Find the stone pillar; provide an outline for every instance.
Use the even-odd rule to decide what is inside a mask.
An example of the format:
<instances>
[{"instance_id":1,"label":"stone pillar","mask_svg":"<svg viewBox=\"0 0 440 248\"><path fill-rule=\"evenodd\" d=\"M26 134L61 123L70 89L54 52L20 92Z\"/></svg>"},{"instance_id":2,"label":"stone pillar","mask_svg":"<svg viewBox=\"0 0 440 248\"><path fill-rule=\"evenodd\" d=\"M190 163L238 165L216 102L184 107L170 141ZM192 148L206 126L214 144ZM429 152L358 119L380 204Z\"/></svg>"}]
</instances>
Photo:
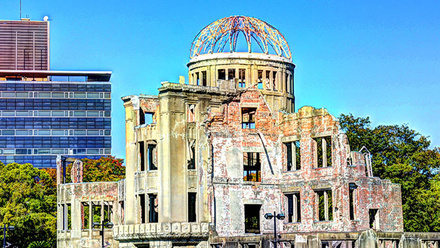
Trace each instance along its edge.
<instances>
[{"instance_id":1,"label":"stone pillar","mask_svg":"<svg viewBox=\"0 0 440 248\"><path fill-rule=\"evenodd\" d=\"M378 248L378 241L376 233L371 229L366 231L365 231L361 234L356 242L358 248Z\"/></svg>"},{"instance_id":2,"label":"stone pillar","mask_svg":"<svg viewBox=\"0 0 440 248\"><path fill-rule=\"evenodd\" d=\"M131 98L124 99L125 116L126 144L126 169L125 192L125 218L124 220L126 225L135 224L136 220L135 210L135 171L137 160L137 152L135 132L134 128L138 123L137 119L138 119L137 113L139 108L139 100L137 96L131 96Z\"/></svg>"}]
</instances>

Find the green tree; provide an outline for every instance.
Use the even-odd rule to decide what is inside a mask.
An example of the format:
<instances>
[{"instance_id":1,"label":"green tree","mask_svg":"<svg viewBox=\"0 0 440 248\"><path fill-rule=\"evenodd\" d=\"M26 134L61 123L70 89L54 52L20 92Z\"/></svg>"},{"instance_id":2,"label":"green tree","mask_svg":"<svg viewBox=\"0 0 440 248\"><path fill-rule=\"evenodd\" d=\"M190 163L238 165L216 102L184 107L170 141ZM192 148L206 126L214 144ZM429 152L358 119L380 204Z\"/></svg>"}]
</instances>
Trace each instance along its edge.
<instances>
[{"instance_id":1,"label":"green tree","mask_svg":"<svg viewBox=\"0 0 440 248\"><path fill-rule=\"evenodd\" d=\"M106 157L102 157L96 160L85 158L80 160L83 162L83 182L90 182L113 181L118 181L125 178L125 166L122 165L124 159L120 159L110 156ZM72 164L67 166L67 176L66 181L71 183L70 171L71 173Z\"/></svg>"},{"instance_id":2,"label":"green tree","mask_svg":"<svg viewBox=\"0 0 440 248\"><path fill-rule=\"evenodd\" d=\"M15 230L7 232L7 241L15 247L27 247L31 242L42 240L53 241L56 236L56 192L54 182L46 172L33 167L31 164L21 164L13 163L6 165L0 163L0 225L4 225L15 226Z\"/></svg>"},{"instance_id":3,"label":"green tree","mask_svg":"<svg viewBox=\"0 0 440 248\"><path fill-rule=\"evenodd\" d=\"M351 114L347 115L342 114L339 118L340 126L347 134L350 144L351 150L359 150L364 146L370 151L373 156L373 174L383 179L389 179L394 183L400 183L402 190L402 205L405 231L432 231L439 230L439 223L440 195L438 175L440 167L440 152L439 148L429 149L430 143L429 139L416 131L411 129L406 125L382 125L375 127L371 127L371 122L369 118L355 117Z\"/></svg>"}]
</instances>

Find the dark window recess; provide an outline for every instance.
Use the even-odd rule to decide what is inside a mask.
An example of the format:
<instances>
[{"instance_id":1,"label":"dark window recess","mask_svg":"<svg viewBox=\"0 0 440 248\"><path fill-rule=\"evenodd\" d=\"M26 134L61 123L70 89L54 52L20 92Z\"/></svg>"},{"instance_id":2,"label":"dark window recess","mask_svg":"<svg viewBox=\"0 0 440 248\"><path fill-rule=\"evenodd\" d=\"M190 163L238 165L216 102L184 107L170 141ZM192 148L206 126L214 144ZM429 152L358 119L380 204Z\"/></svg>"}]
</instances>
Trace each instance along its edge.
<instances>
[{"instance_id":1,"label":"dark window recess","mask_svg":"<svg viewBox=\"0 0 440 248\"><path fill-rule=\"evenodd\" d=\"M276 82L277 84L276 78L277 72L275 71L273 71L272 78L272 82L273 90L275 91L277 90L277 86Z\"/></svg>"},{"instance_id":2,"label":"dark window recess","mask_svg":"<svg viewBox=\"0 0 440 248\"><path fill-rule=\"evenodd\" d=\"M146 209L146 203L145 194L139 194L138 196L140 208L139 210L140 212L140 223L142 224L146 223L146 217L145 219Z\"/></svg>"},{"instance_id":3,"label":"dark window recess","mask_svg":"<svg viewBox=\"0 0 440 248\"><path fill-rule=\"evenodd\" d=\"M155 144L148 144L148 152L147 150L148 156L148 170L157 170L157 149Z\"/></svg>"},{"instance_id":4,"label":"dark window recess","mask_svg":"<svg viewBox=\"0 0 440 248\"><path fill-rule=\"evenodd\" d=\"M286 154L287 166L287 171L301 170L301 158L300 141L292 141L294 142L289 142L285 143Z\"/></svg>"},{"instance_id":5,"label":"dark window recess","mask_svg":"<svg viewBox=\"0 0 440 248\"><path fill-rule=\"evenodd\" d=\"M158 210L157 195L153 194L149 194L149 223L157 223L158 221Z\"/></svg>"},{"instance_id":6,"label":"dark window recess","mask_svg":"<svg viewBox=\"0 0 440 248\"><path fill-rule=\"evenodd\" d=\"M260 211L261 205L245 205L245 233L260 233Z\"/></svg>"},{"instance_id":7,"label":"dark window recess","mask_svg":"<svg viewBox=\"0 0 440 248\"><path fill-rule=\"evenodd\" d=\"M228 69L228 80L230 80L235 79L235 69Z\"/></svg>"},{"instance_id":8,"label":"dark window recess","mask_svg":"<svg viewBox=\"0 0 440 248\"><path fill-rule=\"evenodd\" d=\"M198 72L195 73L196 85L200 85L200 77Z\"/></svg>"},{"instance_id":9,"label":"dark window recess","mask_svg":"<svg viewBox=\"0 0 440 248\"><path fill-rule=\"evenodd\" d=\"M239 87L242 88L246 87L246 83L245 76L246 69L239 69Z\"/></svg>"},{"instance_id":10,"label":"dark window recess","mask_svg":"<svg viewBox=\"0 0 440 248\"><path fill-rule=\"evenodd\" d=\"M207 82L206 71L202 71L201 74L202 72L202 84L203 86L207 86Z\"/></svg>"},{"instance_id":11,"label":"dark window recess","mask_svg":"<svg viewBox=\"0 0 440 248\"><path fill-rule=\"evenodd\" d=\"M124 223L124 217L125 213L124 208L124 201L119 201L120 209L120 218L122 223Z\"/></svg>"},{"instance_id":12,"label":"dark window recess","mask_svg":"<svg viewBox=\"0 0 440 248\"><path fill-rule=\"evenodd\" d=\"M378 229L378 219L379 221L378 213L379 213L378 209L369 209L369 222L370 228L374 229Z\"/></svg>"},{"instance_id":13,"label":"dark window recess","mask_svg":"<svg viewBox=\"0 0 440 248\"><path fill-rule=\"evenodd\" d=\"M138 142L140 161L140 171L144 171L145 169L145 151L144 142L142 141L143 142Z\"/></svg>"},{"instance_id":14,"label":"dark window recess","mask_svg":"<svg viewBox=\"0 0 440 248\"><path fill-rule=\"evenodd\" d=\"M260 153L246 152L247 153L243 153L243 166L244 164L243 173L243 177L244 181L249 181L260 182L261 180L261 168Z\"/></svg>"},{"instance_id":15,"label":"dark window recess","mask_svg":"<svg viewBox=\"0 0 440 248\"><path fill-rule=\"evenodd\" d=\"M189 140L188 143L188 148L189 146L188 153L189 151L188 158L188 169L195 169L196 162L195 159L195 140Z\"/></svg>"},{"instance_id":16,"label":"dark window recess","mask_svg":"<svg viewBox=\"0 0 440 248\"><path fill-rule=\"evenodd\" d=\"M245 129L254 129L255 127L255 122L256 108L242 108L242 128Z\"/></svg>"},{"instance_id":17,"label":"dark window recess","mask_svg":"<svg viewBox=\"0 0 440 248\"><path fill-rule=\"evenodd\" d=\"M101 223L101 205L93 205L92 203L92 219L93 217L92 223L95 222Z\"/></svg>"},{"instance_id":18,"label":"dark window recess","mask_svg":"<svg viewBox=\"0 0 440 248\"><path fill-rule=\"evenodd\" d=\"M262 79L263 75L263 71L262 70L258 70L258 79L257 81L258 85L258 89L263 89L263 84L262 86L263 77Z\"/></svg>"},{"instance_id":19,"label":"dark window recess","mask_svg":"<svg viewBox=\"0 0 440 248\"><path fill-rule=\"evenodd\" d=\"M332 154L331 143L331 139L330 135L325 137L321 137L315 138L314 139L316 143L316 159L317 159L316 163L316 167L320 168L321 167L331 167L332 165Z\"/></svg>"},{"instance_id":20,"label":"dark window recess","mask_svg":"<svg viewBox=\"0 0 440 248\"><path fill-rule=\"evenodd\" d=\"M225 80L226 78L226 74L225 69L218 69L218 79L221 80Z\"/></svg>"},{"instance_id":21,"label":"dark window recess","mask_svg":"<svg viewBox=\"0 0 440 248\"><path fill-rule=\"evenodd\" d=\"M333 220L333 216L332 195L332 191L330 190L323 190L321 191L316 191L316 195L318 198L318 221L329 221Z\"/></svg>"},{"instance_id":22,"label":"dark window recess","mask_svg":"<svg viewBox=\"0 0 440 248\"><path fill-rule=\"evenodd\" d=\"M297 193L287 194L286 194L288 201L288 222L301 222L300 194L298 191Z\"/></svg>"},{"instance_id":23,"label":"dark window recess","mask_svg":"<svg viewBox=\"0 0 440 248\"><path fill-rule=\"evenodd\" d=\"M354 210L355 202L355 192L357 187L356 184L352 183L350 183L349 186L349 204L350 216L350 220L354 220L355 218L355 208Z\"/></svg>"},{"instance_id":24,"label":"dark window recess","mask_svg":"<svg viewBox=\"0 0 440 248\"><path fill-rule=\"evenodd\" d=\"M196 193L188 193L188 222L196 222Z\"/></svg>"}]
</instances>

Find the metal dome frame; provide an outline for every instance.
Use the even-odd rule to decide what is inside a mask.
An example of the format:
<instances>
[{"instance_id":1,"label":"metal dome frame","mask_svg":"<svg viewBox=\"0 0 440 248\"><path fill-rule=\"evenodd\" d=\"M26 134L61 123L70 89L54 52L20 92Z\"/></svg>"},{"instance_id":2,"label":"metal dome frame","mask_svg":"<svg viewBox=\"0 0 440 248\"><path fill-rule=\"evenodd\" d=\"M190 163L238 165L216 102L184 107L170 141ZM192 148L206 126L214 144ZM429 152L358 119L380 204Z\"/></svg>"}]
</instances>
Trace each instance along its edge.
<instances>
[{"instance_id":1,"label":"metal dome frame","mask_svg":"<svg viewBox=\"0 0 440 248\"><path fill-rule=\"evenodd\" d=\"M192 43L190 51L190 58L192 58L202 54L219 53L223 52L224 48L228 42L230 47L230 52L235 52L238 37L241 32L244 36L247 43L249 53L252 53L252 39L256 42L264 54L269 54L269 46L272 47L276 54L291 60L291 53L287 42L282 34L275 28L266 22L253 17L237 16L230 16L215 21L203 28L195 37Z\"/></svg>"}]
</instances>

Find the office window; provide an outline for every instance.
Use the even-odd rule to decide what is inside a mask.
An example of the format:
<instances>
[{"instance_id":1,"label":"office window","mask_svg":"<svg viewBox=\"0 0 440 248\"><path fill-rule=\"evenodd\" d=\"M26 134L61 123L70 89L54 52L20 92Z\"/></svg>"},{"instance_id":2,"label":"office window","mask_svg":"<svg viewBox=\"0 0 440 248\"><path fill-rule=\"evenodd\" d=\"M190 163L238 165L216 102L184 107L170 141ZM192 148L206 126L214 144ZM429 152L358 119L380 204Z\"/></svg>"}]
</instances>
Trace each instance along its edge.
<instances>
[{"instance_id":1,"label":"office window","mask_svg":"<svg viewBox=\"0 0 440 248\"><path fill-rule=\"evenodd\" d=\"M243 154L243 177L244 181L249 181L260 182L261 180L261 168L260 153L246 152L244 153Z\"/></svg>"}]
</instances>

